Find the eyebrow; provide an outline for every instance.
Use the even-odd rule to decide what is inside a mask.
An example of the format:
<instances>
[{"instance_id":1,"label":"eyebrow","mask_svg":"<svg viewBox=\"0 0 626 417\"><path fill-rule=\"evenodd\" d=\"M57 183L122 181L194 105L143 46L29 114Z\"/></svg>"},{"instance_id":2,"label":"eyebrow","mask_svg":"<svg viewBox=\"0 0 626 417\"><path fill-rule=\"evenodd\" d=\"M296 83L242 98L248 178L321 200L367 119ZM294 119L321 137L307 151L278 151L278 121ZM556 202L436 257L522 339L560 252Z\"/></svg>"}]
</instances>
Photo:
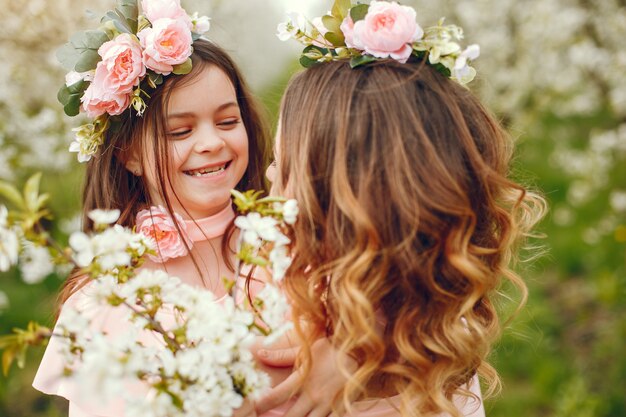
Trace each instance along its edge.
<instances>
[{"instance_id":1,"label":"eyebrow","mask_svg":"<svg viewBox=\"0 0 626 417\"><path fill-rule=\"evenodd\" d=\"M172 113L168 115L168 118L184 118L192 116L194 116L194 112L183 112L179 113ZM230 107L236 107L238 108L239 106L237 102L228 102L219 106L216 110L216 112L219 112L224 110Z\"/></svg>"}]
</instances>

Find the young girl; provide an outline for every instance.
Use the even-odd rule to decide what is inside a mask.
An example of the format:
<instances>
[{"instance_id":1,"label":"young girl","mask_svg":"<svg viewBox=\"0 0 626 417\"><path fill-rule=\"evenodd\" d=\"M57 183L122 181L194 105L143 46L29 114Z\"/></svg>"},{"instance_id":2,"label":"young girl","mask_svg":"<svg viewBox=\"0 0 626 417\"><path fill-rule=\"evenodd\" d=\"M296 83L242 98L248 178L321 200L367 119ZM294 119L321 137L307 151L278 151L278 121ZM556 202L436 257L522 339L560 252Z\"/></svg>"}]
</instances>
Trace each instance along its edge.
<instances>
[{"instance_id":1,"label":"young girl","mask_svg":"<svg viewBox=\"0 0 626 417\"><path fill-rule=\"evenodd\" d=\"M294 323L302 339L300 371L256 405L260 413L298 392L288 416L326 416L331 410L356 416L484 415L474 376L479 375L491 394L499 381L487 358L500 327L494 303L503 278L513 284L526 296L524 284L510 268L516 245L540 217L544 201L508 178L512 142L498 122L460 82L472 70L467 65L475 50L454 48L449 71L442 71L446 38L434 38L442 29L454 34L457 28L439 26L425 31L415 24L415 11L395 3L373 1L367 10L345 16L330 15L327 20L343 18L341 37L318 38L319 26L313 34L288 23L282 30L308 45L302 61L311 67L292 78L283 98L276 147L276 167L267 171L276 192L298 200L300 211L293 238L293 263L284 282L292 303ZM436 52L428 45L438 45L441 61L428 58Z\"/></svg>"},{"instance_id":2,"label":"young girl","mask_svg":"<svg viewBox=\"0 0 626 417\"><path fill-rule=\"evenodd\" d=\"M225 51L207 40L200 39L193 42L192 69L188 75L168 75L162 84L150 91L144 113L140 118L132 108L122 112L119 129L107 129L101 149L88 163L83 201L84 231L92 231L93 223L85 214L96 208L120 210L119 224L137 229L153 236L157 242L157 255L148 260L141 268L162 269L188 284L207 288L220 297L226 294L221 282L224 277L233 278L234 244L232 237L234 212L230 195L231 188L265 190L264 172L269 151L267 133L255 103L237 68ZM33 385L45 393L62 396L68 399L70 417L97 416L121 417L125 414L122 400L100 405L82 394L80 388L62 378L63 362L58 353L58 343L53 337L46 351ZM93 318L92 326L107 333L110 338L120 334L130 325L123 322L121 309L99 307L90 296L90 288L87 278L75 274L68 281L61 294L63 305L76 307L84 314Z\"/></svg>"}]
</instances>

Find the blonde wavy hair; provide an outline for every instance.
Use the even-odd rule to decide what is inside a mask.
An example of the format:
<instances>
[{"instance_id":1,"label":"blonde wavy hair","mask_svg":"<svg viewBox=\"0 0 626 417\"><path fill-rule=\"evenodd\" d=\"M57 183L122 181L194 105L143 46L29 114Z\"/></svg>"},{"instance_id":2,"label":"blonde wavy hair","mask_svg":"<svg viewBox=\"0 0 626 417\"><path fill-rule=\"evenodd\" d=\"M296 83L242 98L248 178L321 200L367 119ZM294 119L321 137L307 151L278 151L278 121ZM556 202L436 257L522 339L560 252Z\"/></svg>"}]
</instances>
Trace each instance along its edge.
<instances>
[{"instance_id":1,"label":"blonde wavy hair","mask_svg":"<svg viewBox=\"0 0 626 417\"><path fill-rule=\"evenodd\" d=\"M401 394L403 416L420 416L443 412L460 416L452 395L472 396L466 385L477 372L490 394L499 388L498 374L486 359L501 326L493 301L504 279L519 289L521 304L526 300L526 286L511 268L519 244L543 214L544 200L508 178L513 141L471 92L421 63L402 64L387 59L351 70L347 62L323 63L300 73L291 80L283 98L279 133L277 189L299 201L301 213L293 234L294 258L285 285L293 304L293 314L298 332L306 341L301 359L307 374L312 360L310 346L318 337L328 337L336 349L352 357L359 365L355 373L342 368L349 381L334 401L334 408L349 411L352 400L380 396L380 386L391 387L392 394Z\"/></svg>"}]
</instances>

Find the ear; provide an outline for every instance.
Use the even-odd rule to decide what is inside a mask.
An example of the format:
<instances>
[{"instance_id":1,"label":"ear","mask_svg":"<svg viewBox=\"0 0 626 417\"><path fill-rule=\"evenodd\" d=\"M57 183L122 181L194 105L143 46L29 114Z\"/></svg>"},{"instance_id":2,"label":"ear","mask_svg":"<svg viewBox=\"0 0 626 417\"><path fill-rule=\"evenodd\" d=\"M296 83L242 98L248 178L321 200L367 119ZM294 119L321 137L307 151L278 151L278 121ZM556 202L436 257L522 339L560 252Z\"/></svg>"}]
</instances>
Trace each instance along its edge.
<instances>
[{"instance_id":1,"label":"ear","mask_svg":"<svg viewBox=\"0 0 626 417\"><path fill-rule=\"evenodd\" d=\"M141 160L138 149L132 149L127 152L118 154L118 156L123 162L127 170L131 172L134 176L140 176L143 174L143 170Z\"/></svg>"}]
</instances>

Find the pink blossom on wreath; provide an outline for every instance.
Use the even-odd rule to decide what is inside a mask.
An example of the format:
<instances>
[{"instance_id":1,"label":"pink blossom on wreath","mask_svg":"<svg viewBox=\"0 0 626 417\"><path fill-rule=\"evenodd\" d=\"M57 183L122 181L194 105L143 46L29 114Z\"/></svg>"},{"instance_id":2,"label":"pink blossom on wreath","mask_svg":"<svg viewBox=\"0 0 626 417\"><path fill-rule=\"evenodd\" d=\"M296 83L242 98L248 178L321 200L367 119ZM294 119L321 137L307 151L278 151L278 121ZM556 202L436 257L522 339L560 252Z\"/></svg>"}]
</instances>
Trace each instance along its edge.
<instances>
[{"instance_id":1,"label":"pink blossom on wreath","mask_svg":"<svg viewBox=\"0 0 626 417\"><path fill-rule=\"evenodd\" d=\"M184 9L181 7L180 0L142 0L142 7L143 13L149 21L153 23L160 19L167 18L175 20L183 20L188 26L190 31L192 27L192 21Z\"/></svg>"},{"instance_id":2,"label":"pink blossom on wreath","mask_svg":"<svg viewBox=\"0 0 626 417\"><path fill-rule=\"evenodd\" d=\"M107 69L107 75L104 80L104 87L108 92L119 94L129 93L139 84L140 80L146 74L146 68L143 62L143 56L141 46L138 39L132 35L125 33L119 35L114 39L105 43L99 48L98 53L102 58L101 64Z\"/></svg>"},{"instance_id":3,"label":"pink blossom on wreath","mask_svg":"<svg viewBox=\"0 0 626 417\"><path fill-rule=\"evenodd\" d=\"M130 103L130 94L119 94L107 84L107 78L110 77L105 64L102 61L98 63L93 80L85 91L81 98L82 108L90 118L95 118L106 113L110 115L118 115L124 112L128 107Z\"/></svg>"},{"instance_id":4,"label":"pink blossom on wreath","mask_svg":"<svg viewBox=\"0 0 626 417\"><path fill-rule=\"evenodd\" d=\"M340 29L343 34L345 38L345 43L347 47L351 48L355 48L354 41L353 42L354 23L351 17L347 16L343 21L341 25L340 24Z\"/></svg>"},{"instance_id":5,"label":"pink blossom on wreath","mask_svg":"<svg viewBox=\"0 0 626 417\"><path fill-rule=\"evenodd\" d=\"M407 61L413 50L411 44L422 37L424 33L422 29L416 22L416 11L409 7L400 5L395 2L372 1L369 7L368 12L364 19L354 23L353 41L355 48L360 49L375 57L382 58L390 57L403 63Z\"/></svg>"},{"instance_id":6,"label":"pink blossom on wreath","mask_svg":"<svg viewBox=\"0 0 626 417\"><path fill-rule=\"evenodd\" d=\"M184 21L167 18L163 18L153 22L153 26L142 30L138 35L141 45L144 49L144 64L150 69L162 75L168 75L173 71L173 67L184 63L192 55L192 37L189 28Z\"/></svg>"},{"instance_id":7,"label":"pink blossom on wreath","mask_svg":"<svg viewBox=\"0 0 626 417\"><path fill-rule=\"evenodd\" d=\"M161 206L154 206L149 209L140 211L137 215L136 220L136 231L152 239L155 243L157 255L148 255L152 261L161 263L173 258L184 256L189 254L184 242L191 248L192 242L187 235L187 230L185 222L180 215L174 213L175 220L184 236L180 235L173 220L165 209Z\"/></svg>"}]
</instances>

